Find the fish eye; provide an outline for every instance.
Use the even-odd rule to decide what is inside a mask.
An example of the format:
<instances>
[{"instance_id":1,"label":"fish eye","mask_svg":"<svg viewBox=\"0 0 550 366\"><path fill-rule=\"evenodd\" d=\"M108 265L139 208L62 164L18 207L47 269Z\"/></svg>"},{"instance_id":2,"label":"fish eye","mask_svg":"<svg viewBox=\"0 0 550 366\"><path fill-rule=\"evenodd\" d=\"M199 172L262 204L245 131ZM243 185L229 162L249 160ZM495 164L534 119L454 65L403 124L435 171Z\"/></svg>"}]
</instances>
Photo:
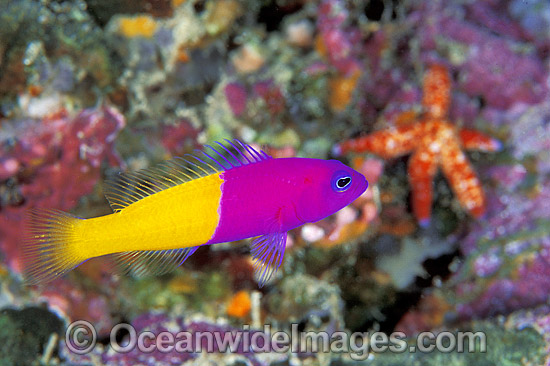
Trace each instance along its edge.
<instances>
[{"instance_id":1,"label":"fish eye","mask_svg":"<svg viewBox=\"0 0 550 366\"><path fill-rule=\"evenodd\" d=\"M350 175L344 172L339 172L337 173L336 173L333 179L332 186L333 184L333 189L338 192L343 192L347 190L351 185L352 179Z\"/></svg>"},{"instance_id":2,"label":"fish eye","mask_svg":"<svg viewBox=\"0 0 550 366\"><path fill-rule=\"evenodd\" d=\"M338 179L336 183L337 188L342 189L343 189L351 183L351 177L345 177Z\"/></svg>"}]
</instances>

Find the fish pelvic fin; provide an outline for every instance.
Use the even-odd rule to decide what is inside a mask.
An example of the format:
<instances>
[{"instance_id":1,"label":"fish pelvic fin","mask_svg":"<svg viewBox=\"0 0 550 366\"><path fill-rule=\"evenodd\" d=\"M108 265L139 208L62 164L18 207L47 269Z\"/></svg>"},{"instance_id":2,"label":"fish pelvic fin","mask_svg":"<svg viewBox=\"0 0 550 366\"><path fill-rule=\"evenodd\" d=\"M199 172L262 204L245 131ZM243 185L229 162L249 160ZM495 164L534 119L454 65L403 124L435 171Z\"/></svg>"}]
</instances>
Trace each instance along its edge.
<instances>
[{"instance_id":1,"label":"fish pelvic fin","mask_svg":"<svg viewBox=\"0 0 550 366\"><path fill-rule=\"evenodd\" d=\"M277 232L257 237L252 242L252 247L251 252L254 262L254 267L255 277L260 288L264 286L278 269L282 263L284 252L286 247L287 233L285 232Z\"/></svg>"},{"instance_id":2,"label":"fish pelvic fin","mask_svg":"<svg viewBox=\"0 0 550 366\"><path fill-rule=\"evenodd\" d=\"M33 209L27 212L25 235L22 247L23 274L26 283L30 285L49 282L73 269L88 259L79 252L79 244L80 240L77 228L83 220L63 211Z\"/></svg>"}]
</instances>

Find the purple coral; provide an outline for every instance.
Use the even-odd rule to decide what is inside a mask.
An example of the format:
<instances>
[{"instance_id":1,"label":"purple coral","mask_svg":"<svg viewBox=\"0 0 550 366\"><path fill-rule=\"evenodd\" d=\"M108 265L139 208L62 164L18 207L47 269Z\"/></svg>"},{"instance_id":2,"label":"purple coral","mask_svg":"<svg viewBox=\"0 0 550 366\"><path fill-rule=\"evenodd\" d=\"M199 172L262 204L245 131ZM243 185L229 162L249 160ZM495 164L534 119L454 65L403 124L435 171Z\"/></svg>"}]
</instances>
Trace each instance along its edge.
<instances>
[{"instance_id":1,"label":"purple coral","mask_svg":"<svg viewBox=\"0 0 550 366\"><path fill-rule=\"evenodd\" d=\"M134 347L126 352L118 352L110 348L105 350L99 347L95 348L91 354L79 355L74 354L64 345L63 351L68 359L75 365L87 364L93 359L100 359L103 364L132 365L146 365L165 366L180 365L188 361L197 359L201 353L193 351L201 351L205 353L217 354L222 358L226 355L236 354L241 356L249 363L257 366L269 363L260 359L259 354L271 349L271 345L263 348L261 340L271 339L268 334L257 330L249 330L211 323L207 321L192 321L186 322L182 316L169 316L165 314L152 312L143 314L134 319L131 324L137 336L145 332L157 336L164 331L174 336L173 347L167 345L160 345L157 337L157 343L145 338L144 346L150 348L150 352L143 352L143 348ZM213 349L209 349L208 335L220 340L234 336L237 332L241 332L243 338L247 333L252 338L255 334L258 339L258 346L263 349L256 352L251 349L244 349L244 342L237 342L238 346L234 348L228 353L219 348L218 340L212 342ZM119 345L123 347L127 344L128 339L122 341ZM176 346L179 340L180 345Z\"/></svg>"},{"instance_id":2,"label":"purple coral","mask_svg":"<svg viewBox=\"0 0 550 366\"><path fill-rule=\"evenodd\" d=\"M497 196L491 194L488 198L488 215L486 222L477 224L461 243L461 248L472 267L465 265L456 275L457 286L455 290L460 302L455 309L461 318L466 319L474 317L481 318L510 312L522 308L532 307L546 302L550 291L550 238L546 223L550 218L550 210L547 203L550 198L550 180L541 181L539 192L532 198L528 198L522 193L500 189ZM471 267L470 280L459 280L463 276L468 276ZM489 280L479 279L484 277Z\"/></svg>"},{"instance_id":3,"label":"purple coral","mask_svg":"<svg viewBox=\"0 0 550 366\"><path fill-rule=\"evenodd\" d=\"M497 247L493 247L486 253L476 258L474 262L474 270L476 274L480 277L487 277L492 275L499 269L503 262L503 260L500 255Z\"/></svg>"},{"instance_id":4,"label":"purple coral","mask_svg":"<svg viewBox=\"0 0 550 366\"><path fill-rule=\"evenodd\" d=\"M519 309L526 308L530 308L547 302L549 290L550 264L550 241L546 239L545 248L531 260L527 260L520 265L514 278L504 278L493 281L484 291L483 293L474 300L466 303L458 304L456 308L460 318L464 319L489 317L499 314L506 314ZM457 289L457 293L466 296L476 289L468 283L460 285Z\"/></svg>"},{"instance_id":5,"label":"purple coral","mask_svg":"<svg viewBox=\"0 0 550 366\"><path fill-rule=\"evenodd\" d=\"M475 8L481 5L477 3L466 12L461 8L457 8L453 12L454 6L441 7L443 3L423 3L419 10L409 20L419 27L421 45L427 58L432 57L428 51L445 46L451 48L463 47L460 57L457 61L460 72L459 87L471 97L482 96L489 107L504 109L518 102L533 104L542 101L547 90L545 83L545 66L537 56L535 49L518 50L526 39L521 37L522 33L514 23L508 22L499 14L499 10L486 6L484 11ZM490 27L494 29L510 29L510 23L515 27L516 31L509 31L496 35L487 30L486 26L477 25L481 16L484 21L490 18Z\"/></svg>"},{"instance_id":6,"label":"purple coral","mask_svg":"<svg viewBox=\"0 0 550 366\"><path fill-rule=\"evenodd\" d=\"M513 146L514 157L520 160L530 156L536 157L538 171L542 174L550 173L550 102L544 102L531 107L523 105L515 109L513 113L507 118L510 123L511 129L511 143Z\"/></svg>"},{"instance_id":7,"label":"purple coral","mask_svg":"<svg viewBox=\"0 0 550 366\"><path fill-rule=\"evenodd\" d=\"M489 175L496 181L498 181L503 187L509 191L513 191L515 189L520 185L527 175L527 171L523 165L519 164L512 165L500 166L493 167L488 170Z\"/></svg>"}]
</instances>

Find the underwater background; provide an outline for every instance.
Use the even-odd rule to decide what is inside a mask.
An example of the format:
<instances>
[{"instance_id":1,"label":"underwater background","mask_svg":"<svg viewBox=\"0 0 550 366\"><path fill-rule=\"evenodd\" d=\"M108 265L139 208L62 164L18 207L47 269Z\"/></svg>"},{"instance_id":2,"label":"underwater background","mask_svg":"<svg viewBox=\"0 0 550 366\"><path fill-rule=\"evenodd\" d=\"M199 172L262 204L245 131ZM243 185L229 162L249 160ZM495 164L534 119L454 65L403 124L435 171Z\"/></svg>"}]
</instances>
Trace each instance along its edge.
<instances>
[{"instance_id":1,"label":"underwater background","mask_svg":"<svg viewBox=\"0 0 550 366\"><path fill-rule=\"evenodd\" d=\"M0 365L357 365L550 365L550 2L543 0L463 0L449 1L349 0L216 0L0 0ZM119 172L143 169L226 138L236 138L277 157L337 158L367 176L369 188L358 200L329 218L294 229L288 235L285 259L274 280L260 289L254 277L248 241L202 247L174 273L146 278L117 274L109 258L94 258L63 277L45 285L27 286L22 279L21 251L27 211L34 208L65 210L85 219L113 212L103 194L104 181L114 179ZM359 360L350 352L278 352L240 347L231 352L117 352L111 348L111 330L119 323L131 324L138 332L178 331L231 333L246 328L250 334L263 332L266 323L275 331L335 332L402 332L411 345L420 332L484 331L487 341L486 352L370 352ZM68 325L83 320L94 326L97 345L84 354L74 353L65 341ZM120 332L117 339L121 342L130 335Z\"/></svg>"}]
</instances>

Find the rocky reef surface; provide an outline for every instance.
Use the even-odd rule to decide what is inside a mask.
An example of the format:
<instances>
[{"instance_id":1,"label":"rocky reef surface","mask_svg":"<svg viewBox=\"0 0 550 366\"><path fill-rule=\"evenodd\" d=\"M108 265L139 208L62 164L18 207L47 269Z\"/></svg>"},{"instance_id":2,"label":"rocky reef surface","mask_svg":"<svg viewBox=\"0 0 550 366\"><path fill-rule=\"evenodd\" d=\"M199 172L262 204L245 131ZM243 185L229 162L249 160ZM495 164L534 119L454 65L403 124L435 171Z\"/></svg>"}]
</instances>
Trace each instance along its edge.
<instances>
[{"instance_id":1,"label":"rocky reef surface","mask_svg":"<svg viewBox=\"0 0 550 366\"><path fill-rule=\"evenodd\" d=\"M289 0L124 0L115 2L103 0L15 0L0 3L0 365L169 365L192 364L272 365L293 364L356 364L360 349L282 351L271 340L260 350L240 346L232 350L194 353L186 351L116 352L110 332L119 323L129 324L140 334L171 332L254 335L258 338L280 331L321 332L328 335L400 331L410 346L419 332L483 331L487 339L487 352L361 352L368 364L544 364L549 365L550 217L550 4L546 1L494 0L471 1ZM35 287L23 283L20 252L27 211L38 208L65 210L85 219L112 212L103 194L103 183L121 172L142 169L224 138L237 138L278 157L338 158L367 176L370 188L355 202L329 218L289 231L284 263L274 279L260 290L255 281L247 241L202 247L176 272L158 277L141 278L118 275L108 258L95 258L59 280ZM82 319L95 327L97 345L86 354L75 353L65 338L68 325ZM468 201L461 179L475 177L467 185L483 196L474 208ZM427 78L434 66L446 71L448 76L431 83ZM432 185L430 200L419 196L418 183ZM416 167L437 166L433 173L410 177ZM422 141L411 148L408 131L421 131ZM125 343L132 334L119 332L114 341ZM415 151L426 151L431 159L421 159ZM362 148L342 148L362 140Z\"/></svg>"}]
</instances>

